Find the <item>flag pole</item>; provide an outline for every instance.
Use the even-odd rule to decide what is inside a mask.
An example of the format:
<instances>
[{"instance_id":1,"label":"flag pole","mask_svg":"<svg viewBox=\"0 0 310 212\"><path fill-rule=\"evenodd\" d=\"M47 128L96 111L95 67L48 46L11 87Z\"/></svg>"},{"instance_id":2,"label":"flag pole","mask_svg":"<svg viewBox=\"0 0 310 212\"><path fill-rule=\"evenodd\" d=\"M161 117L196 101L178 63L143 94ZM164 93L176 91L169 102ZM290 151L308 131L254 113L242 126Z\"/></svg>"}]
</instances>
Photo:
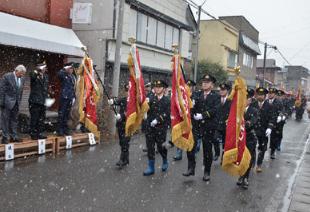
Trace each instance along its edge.
<instances>
[{"instance_id":1,"label":"flag pole","mask_svg":"<svg viewBox=\"0 0 310 212\"><path fill-rule=\"evenodd\" d=\"M103 90L108 99L111 99L106 89L106 88L103 83L96 69L93 67L94 72L95 72L100 83L103 88ZM85 47L81 47L81 49L85 54L88 58L89 56L89 54L86 48ZM116 116L117 112L114 106L111 106Z\"/></svg>"}]
</instances>

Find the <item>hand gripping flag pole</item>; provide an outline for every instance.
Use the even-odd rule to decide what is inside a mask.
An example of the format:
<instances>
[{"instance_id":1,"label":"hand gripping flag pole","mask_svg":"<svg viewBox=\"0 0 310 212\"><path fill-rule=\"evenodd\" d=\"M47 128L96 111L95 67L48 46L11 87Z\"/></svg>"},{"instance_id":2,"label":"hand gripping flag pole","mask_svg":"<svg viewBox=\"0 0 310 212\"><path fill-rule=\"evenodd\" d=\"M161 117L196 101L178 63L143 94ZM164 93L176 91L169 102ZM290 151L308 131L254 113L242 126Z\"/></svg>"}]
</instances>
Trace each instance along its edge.
<instances>
[{"instance_id":1,"label":"hand gripping flag pole","mask_svg":"<svg viewBox=\"0 0 310 212\"><path fill-rule=\"evenodd\" d=\"M93 67L94 72L95 72L100 83L103 88L104 94L108 97L106 98L111 99L109 94L108 94L107 90L100 77L96 69L94 68ZM81 50L84 51L85 54L88 58L89 56L89 54L86 48L84 47L82 47ZM117 112L114 106L111 106L116 116Z\"/></svg>"},{"instance_id":2,"label":"hand gripping flag pole","mask_svg":"<svg viewBox=\"0 0 310 212\"><path fill-rule=\"evenodd\" d=\"M240 76L240 67L234 68L234 72L236 75L236 79L235 79L232 91L229 97L232 101L229 115L226 130L226 134L224 152L222 166L223 170L230 174L234 176L243 176L247 170L250 164L251 156L249 151L246 146L246 135L244 118L244 114L246 106L246 102L247 88L245 80Z\"/></svg>"}]
</instances>

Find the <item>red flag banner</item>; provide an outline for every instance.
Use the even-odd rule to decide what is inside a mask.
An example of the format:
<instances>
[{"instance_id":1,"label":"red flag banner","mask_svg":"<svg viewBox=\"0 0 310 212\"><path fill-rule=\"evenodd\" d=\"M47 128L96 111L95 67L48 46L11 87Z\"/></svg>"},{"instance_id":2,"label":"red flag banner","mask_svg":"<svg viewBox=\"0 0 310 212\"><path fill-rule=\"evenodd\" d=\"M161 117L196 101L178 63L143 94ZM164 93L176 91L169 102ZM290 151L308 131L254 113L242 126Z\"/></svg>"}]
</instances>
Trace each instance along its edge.
<instances>
[{"instance_id":1,"label":"red flag banner","mask_svg":"<svg viewBox=\"0 0 310 212\"><path fill-rule=\"evenodd\" d=\"M298 89L297 94L295 100L295 107L300 107L302 103L301 100L301 86L300 83Z\"/></svg>"},{"instance_id":2,"label":"red flag banner","mask_svg":"<svg viewBox=\"0 0 310 212\"><path fill-rule=\"evenodd\" d=\"M226 130L226 135L224 151L222 166L223 170L234 176L240 176L244 175L248 168L250 163L251 157L250 153L246 146L246 135L244 119L244 114L246 105L246 101L247 89L245 81L238 75L233 86L232 92L229 97L232 101L229 115Z\"/></svg>"},{"instance_id":3,"label":"red flag banner","mask_svg":"<svg viewBox=\"0 0 310 212\"><path fill-rule=\"evenodd\" d=\"M79 121L98 138L100 138L100 133L98 129L97 122L97 117L96 106L100 98L100 92L97 81L96 82L93 67L93 63L91 58L85 56L80 67L79 71L77 72L78 76L77 86L79 115L80 115Z\"/></svg>"},{"instance_id":4,"label":"red flag banner","mask_svg":"<svg viewBox=\"0 0 310 212\"><path fill-rule=\"evenodd\" d=\"M146 102L146 97L144 85L144 81L141 69L139 53L137 48L135 44L132 44L128 58L128 66L130 73L129 86L127 104L126 119L126 123L125 132L127 136L130 136L138 129L142 122L145 113L148 111L149 107L147 100Z\"/></svg>"},{"instance_id":5,"label":"red flag banner","mask_svg":"<svg viewBox=\"0 0 310 212\"><path fill-rule=\"evenodd\" d=\"M174 55L172 59L172 70L173 74L172 79L172 85L171 108L171 114L172 136L172 141L177 147L186 151L191 151L194 144L192 130L191 121L190 108L192 107L192 103L190 97L190 91L184 79L181 68L180 59L180 55Z\"/></svg>"}]
</instances>

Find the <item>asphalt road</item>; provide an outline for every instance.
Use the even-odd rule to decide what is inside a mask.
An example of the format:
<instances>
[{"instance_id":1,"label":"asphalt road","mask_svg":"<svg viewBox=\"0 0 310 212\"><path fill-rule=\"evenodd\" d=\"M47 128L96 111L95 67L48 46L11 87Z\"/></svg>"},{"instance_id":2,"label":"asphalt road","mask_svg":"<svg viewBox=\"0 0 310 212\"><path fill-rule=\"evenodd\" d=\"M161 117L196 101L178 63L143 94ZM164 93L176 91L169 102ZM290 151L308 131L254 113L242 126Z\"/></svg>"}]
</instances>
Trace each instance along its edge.
<instances>
[{"instance_id":1,"label":"asphalt road","mask_svg":"<svg viewBox=\"0 0 310 212\"><path fill-rule=\"evenodd\" d=\"M287 200L285 196L290 195L288 187L291 183L296 166L296 162L301 156L310 127L308 119L298 123L291 119L285 126L282 151L278 153L276 160L270 160L267 153L263 166L263 172L259 174L252 172L250 178L250 186L248 190L242 190L236 186L236 179L228 175L222 171L218 161L213 164L210 184L203 182L202 151L198 156L196 172L196 176L187 179L181 175L187 169L187 161L184 155L182 161L174 162L172 158L175 152L175 148L170 149L168 154L170 165L167 173L162 173L160 168L161 162L160 154L156 156L156 174L146 178L141 174L146 167L147 159L146 154L142 152L142 148L145 144L143 136L138 136L131 140L130 157L130 165L122 170L115 168L114 164L118 160L119 152L118 142L108 142L92 147L86 147L65 152L57 157L45 156L17 160L0 164L0 211L132 211L191 211L239 211L281 211Z\"/></svg>"}]
</instances>

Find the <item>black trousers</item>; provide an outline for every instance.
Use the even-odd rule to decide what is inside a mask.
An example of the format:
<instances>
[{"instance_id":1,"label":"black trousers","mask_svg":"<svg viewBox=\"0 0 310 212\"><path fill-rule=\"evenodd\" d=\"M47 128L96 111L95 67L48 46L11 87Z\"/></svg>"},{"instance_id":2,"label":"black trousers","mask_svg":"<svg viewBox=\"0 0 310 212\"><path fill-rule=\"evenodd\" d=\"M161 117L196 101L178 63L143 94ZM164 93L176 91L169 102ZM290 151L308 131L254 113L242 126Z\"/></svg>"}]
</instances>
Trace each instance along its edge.
<instances>
[{"instance_id":1,"label":"black trousers","mask_svg":"<svg viewBox=\"0 0 310 212\"><path fill-rule=\"evenodd\" d=\"M284 125L283 123L279 123L273 131L272 130L271 136L271 140L270 144L271 152L273 153L276 149L278 147L282 144L281 143L283 136L283 129Z\"/></svg>"},{"instance_id":2,"label":"black trousers","mask_svg":"<svg viewBox=\"0 0 310 212\"><path fill-rule=\"evenodd\" d=\"M46 108L44 105L36 104L29 104L30 118L30 135L33 136L37 136L42 133L44 132L45 128L44 124L46 116Z\"/></svg>"},{"instance_id":3,"label":"black trousers","mask_svg":"<svg viewBox=\"0 0 310 212\"><path fill-rule=\"evenodd\" d=\"M167 149L161 145L166 141L167 130L166 129L152 128L146 132L146 137L147 149L148 159L151 160L155 160L155 144L156 142L158 152L159 152L163 159L167 159Z\"/></svg>"},{"instance_id":4,"label":"black trousers","mask_svg":"<svg viewBox=\"0 0 310 212\"><path fill-rule=\"evenodd\" d=\"M246 172L243 176L243 178L247 178L248 180L250 172L250 171L252 167L255 162L256 156L256 141L249 141L249 142L247 141L246 145L251 155L251 159L249 167Z\"/></svg>"},{"instance_id":5,"label":"black trousers","mask_svg":"<svg viewBox=\"0 0 310 212\"><path fill-rule=\"evenodd\" d=\"M212 128L211 130L205 129L202 133L202 139L203 159L203 164L205 168L205 170L204 171L210 174L211 170L212 162L213 162L213 158L212 143L214 139L214 132L215 132ZM187 153L188 162L189 166L191 166L195 167L196 163L195 155L197 143L198 138L194 136L194 147L192 151L188 152Z\"/></svg>"},{"instance_id":6,"label":"black trousers","mask_svg":"<svg viewBox=\"0 0 310 212\"><path fill-rule=\"evenodd\" d=\"M187 152L188 165L188 169L195 169L196 165L196 162L195 155L197 151L198 140L202 137L197 133L193 133L194 142L193 149L191 151Z\"/></svg>"},{"instance_id":7,"label":"black trousers","mask_svg":"<svg viewBox=\"0 0 310 212\"><path fill-rule=\"evenodd\" d=\"M259 147L258 145L258 149L259 153L258 151L257 165L260 166L263 162L264 156L267 149L268 142L268 138L264 135L260 136L257 136Z\"/></svg>"},{"instance_id":8,"label":"black trousers","mask_svg":"<svg viewBox=\"0 0 310 212\"><path fill-rule=\"evenodd\" d=\"M121 152L126 153L129 151L129 144L131 137L127 137L125 134L125 127L117 127L118 131L119 140L119 144L121 149Z\"/></svg>"},{"instance_id":9,"label":"black trousers","mask_svg":"<svg viewBox=\"0 0 310 212\"><path fill-rule=\"evenodd\" d=\"M70 99L61 98L60 100L58 114L58 131L59 133L63 133L67 131L68 129L67 123L69 118L70 113L72 105L72 100Z\"/></svg>"},{"instance_id":10,"label":"black trousers","mask_svg":"<svg viewBox=\"0 0 310 212\"><path fill-rule=\"evenodd\" d=\"M17 129L18 117L18 113L19 109L18 104L15 104L15 105L11 110L7 108L6 107L2 109L1 117L2 121L1 123L2 125L2 131L3 139L7 139L8 141L9 137L16 139L17 137Z\"/></svg>"}]
</instances>

